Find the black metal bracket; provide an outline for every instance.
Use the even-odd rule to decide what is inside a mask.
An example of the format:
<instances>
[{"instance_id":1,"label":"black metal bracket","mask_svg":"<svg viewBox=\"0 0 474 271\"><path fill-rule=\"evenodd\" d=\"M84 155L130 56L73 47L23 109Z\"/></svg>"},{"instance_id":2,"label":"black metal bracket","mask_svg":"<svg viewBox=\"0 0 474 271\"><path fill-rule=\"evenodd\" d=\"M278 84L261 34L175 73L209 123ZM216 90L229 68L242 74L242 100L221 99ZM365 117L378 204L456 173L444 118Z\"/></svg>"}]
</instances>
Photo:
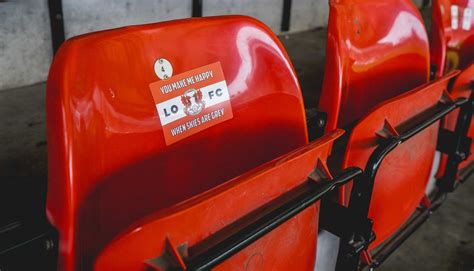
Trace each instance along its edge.
<instances>
[{"instance_id":1,"label":"black metal bracket","mask_svg":"<svg viewBox=\"0 0 474 271\"><path fill-rule=\"evenodd\" d=\"M434 80L436 76L437 68L438 67L434 64L431 64L430 67L430 80Z\"/></svg>"},{"instance_id":2,"label":"black metal bracket","mask_svg":"<svg viewBox=\"0 0 474 271\"><path fill-rule=\"evenodd\" d=\"M338 255L336 267L336 271L354 270L358 270L360 255L369 245L375 239L375 235L372 230L373 222L372 220L363 215L363 210L357 210L358 206L354 203L348 207L343 206L328 199L329 200L322 200L320 214L320 228L324 229L339 237L340 238ZM356 177L355 182L362 181L366 178L363 174Z\"/></svg>"},{"instance_id":3,"label":"black metal bracket","mask_svg":"<svg viewBox=\"0 0 474 271\"><path fill-rule=\"evenodd\" d=\"M457 179L459 167L460 163L468 158L470 154L470 147L473 140L467 136L471 122L474 102L472 91L469 100L464 100L465 102L459 106L460 108L454 132L441 129L440 136L440 142L438 142L438 149L448 155L446 166L443 176L437 181L437 186L441 192L450 192L454 191L459 182Z\"/></svg>"},{"instance_id":4,"label":"black metal bracket","mask_svg":"<svg viewBox=\"0 0 474 271\"><path fill-rule=\"evenodd\" d=\"M203 13L203 0L192 0L192 17L202 17Z\"/></svg>"},{"instance_id":5,"label":"black metal bracket","mask_svg":"<svg viewBox=\"0 0 474 271\"><path fill-rule=\"evenodd\" d=\"M430 0L423 0L422 5L422 9L423 9L429 6L430 2Z\"/></svg>"},{"instance_id":6,"label":"black metal bracket","mask_svg":"<svg viewBox=\"0 0 474 271\"><path fill-rule=\"evenodd\" d=\"M54 55L65 40L64 22L63 17L62 4L62 0L48 0L49 15L50 19L51 31L53 51Z\"/></svg>"},{"instance_id":7,"label":"black metal bracket","mask_svg":"<svg viewBox=\"0 0 474 271\"><path fill-rule=\"evenodd\" d=\"M340 186L345 184L356 177L362 174L362 170L358 168L348 168L339 175L331 180L325 179L318 182L309 179L302 185L292 190L259 209L259 211L251 214L252 218L241 219L223 230L197 244L189 249L189 257L185 259L186 270L210 270L225 260L239 252L288 220L301 212L313 204L331 191ZM183 270L178 267L172 270ZM214 240L217 235L220 240Z\"/></svg>"},{"instance_id":8,"label":"black metal bracket","mask_svg":"<svg viewBox=\"0 0 474 271\"><path fill-rule=\"evenodd\" d=\"M324 135L327 121L327 113L323 112L324 111L319 111L316 109L307 109L306 112L307 120L306 118L307 128L310 142Z\"/></svg>"},{"instance_id":9,"label":"black metal bracket","mask_svg":"<svg viewBox=\"0 0 474 271\"><path fill-rule=\"evenodd\" d=\"M444 128L440 128L438 136L437 150L445 154L450 154L458 160L463 161L470 155L470 149L472 141L471 137L464 136L460 137L459 146L456 146L456 143L458 140L459 135L452 131Z\"/></svg>"},{"instance_id":10,"label":"black metal bracket","mask_svg":"<svg viewBox=\"0 0 474 271\"><path fill-rule=\"evenodd\" d=\"M290 29L291 8L292 4L292 0L284 0L283 3L282 16L281 31L289 31Z\"/></svg>"}]
</instances>

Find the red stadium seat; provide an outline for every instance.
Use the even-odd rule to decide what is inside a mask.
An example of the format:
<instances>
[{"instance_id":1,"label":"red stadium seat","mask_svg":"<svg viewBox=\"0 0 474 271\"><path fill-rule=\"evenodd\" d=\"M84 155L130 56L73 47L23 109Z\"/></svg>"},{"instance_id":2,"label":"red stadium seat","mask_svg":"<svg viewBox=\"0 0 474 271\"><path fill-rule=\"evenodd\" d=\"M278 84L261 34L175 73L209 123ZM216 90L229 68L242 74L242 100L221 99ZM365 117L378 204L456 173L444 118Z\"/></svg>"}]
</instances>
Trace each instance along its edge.
<instances>
[{"instance_id":1,"label":"red stadium seat","mask_svg":"<svg viewBox=\"0 0 474 271\"><path fill-rule=\"evenodd\" d=\"M202 242L209 244L218 236L233 231L252 216L254 210L262 208L292 191L300 191L315 181L306 181L311 172L316 179L331 178L324 165L334 141L343 131L336 131L308 145L303 102L295 72L281 44L266 26L250 17L228 16L174 21L105 31L80 36L67 41L54 58L47 84L47 103L49 176L47 210L49 220L59 233L59 270L142 270L146 267L158 269L169 264L179 267L202 251ZM315 259L318 205L312 206L293 217L272 232L248 246L217 268L232 270L246 267L255 270L312 270ZM337 182L324 182L321 192L312 197L313 202L325 192L332 190Z\"/></svg>"},{"instance_id":2,"label":"red stadium seat","mask_svg":"<svg viewBox=\"0 0 474 271\"><path fill-rule=\"evenodd\" d=\"M431 61L436 69L436 74L438 77L456 69L463 70L474 63L474 2L467 0L434 0L432 6L432 32L431 55Z\"/></svg>"},{"instance_id":3,"label":"red stadium seat","mask_svg":"<svg viewBox=\"0 0 474 271\"><path fill-rule=\"evenodd\" d=\"M393 0L385 1L361 0L344 0L340 1L329 1L330 7L326 53L326 64L323 88L318 109L327 113L326 132L338 128L350 129L353 125L379 103L415 88L427 82L429 75L429 53L428 38L420 15L415 5L410 0ZM341 188L339 201L347 203L349 195ZM349 21L351 28L347 27ZM385 12L373 12L381 10Z\"/></svg>"},{"instance_id":4,"label":"red stadium seat","mask_svg":"<svg viewBox=\"0 0 474 271\"><path fill-rule=\"evenodd\" d=\"M398 230L415 211L422 201L431 170L437 141L439 122L435 122L421 132L404 143L396 147L383 161L374 181L374 187L368 216L374 221L373 229L376 237L370 248L375 248ZM352 166L366 167L370 157L379 144L380 138L395 136L418 123L421 116L435 112L450 79L452 75L424 85L402 95L387 101L378 106L356 124L350 136L344 160L343 167Z\"/></svg>"},{"instance_id":5,"label":"red stadium seat","mask_svg":"<svg viewBox=\"0 0 474 271\"><path fill-rule=\"evenodd\" d=\"M415 5L410 0L388 0L384 1L370 0L329 0L330 7L326 53L326 63L323 87L319 105L319 110L326 112L328 116L326 130L352 125L379 103L409 90L427 82L429 74L429 55L428 38L420 15Z\"/></svg>"}]
</instances>

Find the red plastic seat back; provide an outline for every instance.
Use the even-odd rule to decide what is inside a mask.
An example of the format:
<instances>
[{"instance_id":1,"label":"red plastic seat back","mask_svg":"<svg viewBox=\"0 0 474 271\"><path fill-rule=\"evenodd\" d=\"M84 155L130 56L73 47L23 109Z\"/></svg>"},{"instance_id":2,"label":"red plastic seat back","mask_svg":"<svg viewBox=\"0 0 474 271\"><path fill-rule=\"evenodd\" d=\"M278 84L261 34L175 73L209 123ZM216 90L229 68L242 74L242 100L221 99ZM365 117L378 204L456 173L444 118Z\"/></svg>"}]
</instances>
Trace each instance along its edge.
<instances>
[{"instance_id":1,"label":"red plastic seat back","mask_svg":"<svg viewBox=\"0 0 474 271\"><path fill-rule=\"evenodd\" d=\"M413 213L419 205L423 197L429 179L435 153L439 125L438 121L398 146L386 156L377 172L368 216L374 221L373 229L376 235L376 239L369 248L373 248L384 241L398 229ZM454 74L422 86L402 95L387 101L376 107L355 126L350 136L346 151L343 167L351 166L366 167L369 157L379 144L380 135L390 135L394 130L399 133L418 123L422 115L432 114L440 100L449 80Z\"/></svg>"},{"instance_id":2,"label":"red plastic seat back","mask_svg":"<svg viewBox=\"0 0 474 271\"><path fill-rule=\"evenodd\" d=\"M297 79L288 57L280 43L267 27L254 19L238 16L192 19L123 28L80 36L67 41L61 48L54 59L48 80L47 97L49 180L47 210L50 221L60 232L60 270L73 270L79 267L87 269L87 265L109 241L135 221L151 213L175 204L216 186L257 166L306 143L307 139L303 103ZM173 75L169 78L162 77L171 70L166 61L172 65Z\"/></svg>"},{"instance_id":3,"label":"red plastic seat back","mask_svg":"<svg viewBox=\"0 0 474 271\"><path fill-rule=\"evenodd\" d=\"M330 0L330 9L326 55L326 63L323 87L319 106L321 110L328 113L327 131L338 127L344 127L358 120L377 104L427 82L429 74L429 55L428 40L422 19L416 7L411 0Z\"/></svg>"},{"instance_id":4,"label":"red plastic seat back","mask_svg":"<svg viewBox=\"0 0 474 271\"><path fill-rule=\"evenodd\" d=\"M473 63L474 59L474 2L470 0L434 0L432 6L432 30L431 59L432 63L436 65L438 77L456 69L463 70Z\"/></svg>"}]
</instances>

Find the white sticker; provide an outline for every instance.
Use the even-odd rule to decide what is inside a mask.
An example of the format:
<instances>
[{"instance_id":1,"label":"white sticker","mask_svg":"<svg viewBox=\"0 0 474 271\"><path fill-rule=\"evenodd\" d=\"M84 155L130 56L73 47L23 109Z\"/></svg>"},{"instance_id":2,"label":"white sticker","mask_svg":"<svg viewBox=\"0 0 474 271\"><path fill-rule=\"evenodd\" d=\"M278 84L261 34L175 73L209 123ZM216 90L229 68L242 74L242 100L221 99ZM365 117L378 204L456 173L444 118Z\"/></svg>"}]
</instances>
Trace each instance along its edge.
<instances>
[{"instance_id":1,"label":"white sticker","mask_svg":"<svg viewBox=\"0 0 474 271\"><path fill-rule=\"evenodd\" d=\"M154 69L155 73L160 79L165 80L171 77L173 73L173 68L170 62L167 60L163 58L161 58L157 60L154 65Z\"/></svg>"},{"instance_id":2,"label":"white sticker","mask_svg":"<svg viewBox=\"0 0 474 271\"><path fill-rule=\"evenodd\" d=\"M469 31L471 27L472 9L469 8L465 8L464 11L463 18L462 29Z\"/></svg>"},{"instance_id":3,"label":"white sticker","mask_svg":"<svg viewBox=\"0 0 474 271\"><path fill-rule=\"evenodd\" d=\"M220 62L213 63L177 74L167 80L161 80L150 83L150 89L154 100L165 139L166 145L170 145L183 139L206 129L233 118L231 101L224 75Z\"/></svg>"},{"instance_id":4,"label":"white sticker","mask_svg":"<svg viewBox=\"0 0 474 271\"><path fill-rule=\"evenodd\" d=\"M186 113L185 107L181 101L182 97L178 96L160 103L156 105L157 110L159 114L160 120L162 125L166 125L181 119L189 115L196 115L201 112L203 108L199 107L200 106L191 107L195 112L191 111L190 114ZM228 91L227 86L225 81L221 81L210 85L200 88L200 92L202 93L202 97L199 102L203 103L203 107L209 107L231 100ZM189 94L193 100L195 89L189 89L193 92ZM200 104L195 102L196 105ZM187 93L183 94L186 95Z\"/></svg>"},{"instance_id":5,"label":"white sticker","mask_svg":"<svg viewBox=\"0 0 474 271\"><path fill-rule=\"evenodd\" d=\"M458 22L459 10L457 5L452 5L451 8L451 28L454 29L458 29Z\"/></svg>"}]
</instances>

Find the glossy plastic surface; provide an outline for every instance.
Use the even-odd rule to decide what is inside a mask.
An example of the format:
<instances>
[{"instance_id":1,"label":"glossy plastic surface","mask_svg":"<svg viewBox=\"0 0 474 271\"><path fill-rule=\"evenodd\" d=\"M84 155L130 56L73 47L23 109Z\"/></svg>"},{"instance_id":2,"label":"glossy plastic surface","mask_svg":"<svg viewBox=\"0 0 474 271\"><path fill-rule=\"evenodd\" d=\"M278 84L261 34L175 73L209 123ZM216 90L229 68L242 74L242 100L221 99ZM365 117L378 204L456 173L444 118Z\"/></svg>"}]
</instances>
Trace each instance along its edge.
<instances>
[{"instance_id":1,"label":"glossy plastic surface","mask_svg":"<svg viewBox=\"0 0 474 271\"><path fill-rule=\"evenodd\" d=\"M376 240L371 244L370 249L375 247L385 240L403 224L416 209L423 197L429 178L435 152L438 132L439 122L437 122L400 145L385 157L377 173L368 216L374 220L373 229L376 235ZM351 166L365 167L370 156L377 146L379 135L387 134L391 126L400 133L412 125L416 124L416 116L431 110L439 103L443 92L446 88L450 77L447 77L422 86L400 96L387 101L378 106L358 123L354 128L350 136L345 156L344 167Z\"/></svg>"},{"instance_id":2,"label":"glossy plastic surface","mask_svg":"<svg viewBox=\"0 0 474 271\"><path fill-rule=\"evenodd\" d=\"M420 14L411 0L330 0L330 9L326 55L326 62L323 89L320 100L319 109L328 113L327 130L343 127L354 123L376 105L383 101L401 94L427 82L429 74L429 49L427 35Z\"/></svg>"},{"instance_id":3,"label":"glossy plastic surface","mask_svg":"<svg viewBox=\"0 0 474 271\"><path fill-rule=\"evenodd\" d=\"M139 219L188 199L307 143L306 127L302 98L295 73L281 44L266 26L252 18L237 16L181 20L98 32L74 38L65 42L54 59L47 83L47 108L49 176L47 211L50 222L58 229L60 236L59 270L90 270L96 256L115 237ZM154 62L161 57L171 62L175 75L216 62L220 62L228 87L233 114L233 118L195 134L169 146L165 144L162 128L148 84L159 80L154 71Z\"/></svg>"},{"instance_id":4,"label":"glossy plastic surface","mask_svg":"<svg viewBox=\"0 0 474 271\"><path fill-rule=\"evenodd\" d=\"M109 244L98 259L95 270L144 270L145 262L161 262L152 260L164 256L167 238L177 247L192 247L201 240L218 231L252 211L298 185L305 182L319 160L325 162L329 154L334 140L343 133L339 130L297 150L292 152L232 180L210 191L204 193L184 203L157 213L136 224ZM313 270L318 223L317 214L320 204L316 204L283 224L250 246L222 263L213 270ZM233 228L225 228L225 232ZM189 250L189 255L194 252Z\"/></svg>"},{"instance_id":5,"label":"glossy plastic surface","mask_svg":"<svg viewBox=\"0 0 474 271\"><path fill-rule=\"evenodd\" d=\"M434 0L432 6L432 32L431 55L431 62L437 67L436 74L438 77L456 69L463 70L473 63L474 59L474 0ZM470 9L472 14L469 20L469 16L465 16L465 9ZM456 14L451 8L457 7L457 16L451 16Z\"/></svg>"}]
</instances>

